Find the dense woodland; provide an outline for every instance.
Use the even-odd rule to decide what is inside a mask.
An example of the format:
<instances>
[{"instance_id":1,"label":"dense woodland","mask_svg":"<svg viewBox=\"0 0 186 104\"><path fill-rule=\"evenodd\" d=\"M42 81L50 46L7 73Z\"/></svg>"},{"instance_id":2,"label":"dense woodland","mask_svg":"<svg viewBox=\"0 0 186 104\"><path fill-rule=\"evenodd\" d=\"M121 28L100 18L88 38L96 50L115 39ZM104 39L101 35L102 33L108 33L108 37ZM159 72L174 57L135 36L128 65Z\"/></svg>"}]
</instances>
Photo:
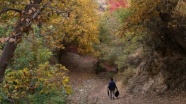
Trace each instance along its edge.
<instances>
[{"instance_id":1,"label":"dense woodland","mask_svg":"<svg viewBox=\"0 0 186 104\"><path fill-rule=\"evenodd\" d=\"M0 0L0 103L7 104L11 103L14 104L64 104L68 103L68 96L73 93L69 78L70 71L60 62L65 60L60 56L68 52L72 52L76 54L93 56L98 60L95 64L96 68L95 73L106 71L114 71L122 74L123 85L129 86L129 92L133 92L134 88L139 88L150 79L154 79L154 83L150 87L147 92L151 92L162 93L166 91L176 89L185 90L186 86L186 60L185 56L186 46L186 0L107 0L103 2L99 2L92 0ZM136 73L139 66L142 74ZM105 66L114 67L114 70L106 68ZM164 81L159 82L155 80L160 78ZM134 83L140 83L139 86Z\"/></svg>"}]
</instances>

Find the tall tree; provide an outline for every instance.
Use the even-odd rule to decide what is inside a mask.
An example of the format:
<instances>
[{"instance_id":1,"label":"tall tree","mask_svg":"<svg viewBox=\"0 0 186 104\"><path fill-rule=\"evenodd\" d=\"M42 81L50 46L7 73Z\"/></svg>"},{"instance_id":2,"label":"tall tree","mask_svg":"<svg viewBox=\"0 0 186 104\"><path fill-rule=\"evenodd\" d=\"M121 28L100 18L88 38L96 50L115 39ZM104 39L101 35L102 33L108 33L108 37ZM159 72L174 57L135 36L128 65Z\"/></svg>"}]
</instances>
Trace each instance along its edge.
<instances>
[{"instance_id":1,"label":"tall tree","mask_svg":"<svg viewBox=\"0 0 186 104\"><path fill-rule=\"evenodd\" d=\"M12 18L17 19L17 21L13 27L13 29L9 37L7 38L1 38L1 40L5 41L5 46L3 50L3 52L0 58L0 82L4 81L3 80L4 74L10 60L13 55L16 48L19 42L21 42L22 37L25 33L29 35L29 31L32 31L32 24L38 23L42 23L43 25L42 29L41 34L45 39L45 41L49 43L48 45L53 47L54 48L64 48L64 43L70 43L77 44L78 49L79 47L79 52L85 53L89 52L93 52L93 48L92 47L94 42L98 42L97 37L97 16L95 13L95 7L92 1L77 0L15 0L7 0L9 1L0 0L0 18L2 21L2 23L7 21Z\"/></svg>"},{"instance_id":2,"label":"tall tree","mask_svg":"<svg viewBox=\"0 0 186 104\"><path fill-rule=\"evenodd\" d=\"M35 1L31 1L28 5L27 4L23 10L12 8L6 7L5 6L1 12L1 14L10 11L14 11L19 13L20 15L20 16L17 22L14 27L13 31L11 35L8 39L2 54L0 58L0 82L4 81L3 80L4 74L10 60L15 50L17 45L20 41L24 33L28 33L31 26L31 25L36 18L38 18L39 15L42 11L45 8L46 4L42 6L40 6L40 2L41 4L42 0L33 0ZM5 4L6 2L7 1L2 1L2 4ZM13 1L12 2L13 4Z\"/></svg>"}]
</instances>

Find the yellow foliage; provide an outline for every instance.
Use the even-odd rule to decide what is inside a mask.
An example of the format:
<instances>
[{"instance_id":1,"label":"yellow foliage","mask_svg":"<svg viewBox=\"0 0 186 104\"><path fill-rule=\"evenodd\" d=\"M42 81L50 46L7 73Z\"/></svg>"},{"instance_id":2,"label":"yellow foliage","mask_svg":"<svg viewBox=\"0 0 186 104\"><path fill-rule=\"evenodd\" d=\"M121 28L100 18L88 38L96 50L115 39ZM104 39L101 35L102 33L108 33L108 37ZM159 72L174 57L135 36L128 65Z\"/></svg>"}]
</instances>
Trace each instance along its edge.
<instances>
[{"instance_id":1,"label":"yellow foliage","mask_svg":"<svg viewBox=\"0 0 186 104\"><path fill-rule=\"evenodd\" d=\"M182 16L185 14L184 9L186 5L183 0L131 0L130 6L129 8L131 15L124 21L126 21L123 25L121 30L121 34L123 35L128 32L133 32L135 31L137 35L140 32L147 32L148 24L152 24L152 21L159 21L159 23L158 25L162 24L163 22L167 22L168 26L167 27L173 26L171 27L174 28L176 27L176 23L175 25L174 21L169 21L168 17L169 18L173 18L172 19L179 15L183 15ZM167 18L166 19L166 20L163 19Z\"/></svg>"},{"instance_id":2,"label":"yellow foliage","mask_svg":"<svg viewBox=\"0 0 186 104\"><path fill-rule=\"evenodd\" d=\"M96 1L92 0L42 0L42 1L38 6L40 9L44 4L48 4L47 5L43 10L39 17L33 22L36 23L39 21L42 22L42 30L41 32L45 38L45 39L49 46L53 48L60 48L64 49L66 47L64 46L72 45L76 46L78 49L79 53L92 53L96 55L97 54L93 48L93 45L98 43L99 42L98 37L98 27L99 17L97 11L96 13L97 6ZM0 0L1 4L0 5L0 11L4 9L4 7L13 8L23 11L24 10L26 5L30 3L30 0L7 0ZM6 23L11 20L14 19L19 19L20 17L19 13L18 13L14 11L8 11L7 13L3 13L0 17L0 19ZM33 8L34 11L37 8ZM31 14L32 10L30 10Z\"/></svg>"},{"instance_id":3,"label":"yellow foliage","mask_svg":"<svg viewBox=\"0 0 186 104\"><path fill-rule=\"evenodd\" d=\"M152 0L131 0L129 9L131 15L129 16L128 17L125 21L126 21L123 25L121 31L120 31L122 35L129 32L139 32L144 30L147 28L141 27L140 26L140 25L145 24L153 17L155 17L159 16L159 12L157 8L160 3L161 0L154 0L156 1Z\"/></svg>"},{"instance_id":4,"label":"yellow foliage","mask_svg":"<svg viewBox=\"0 0 186 104\"><path fill-rule=\"evenodd\" d=\"M66 86L65 89L67 94L71 94L72 92L72 88L70 86Z\"/></svg>"},{"instance_id":5,"label":"yellow foliage","mask_svg":"<svg viewBox=\"0 0 186 104\"><path fill-rule=\"evenodd\" d=\"M65 67L61 65L57 65L54 67L50 66L48 62L40 65L39 65L38 69L34 69L30 70L26 68L22 70L13 70L7 73L5 79L4 83L1 84L3 93L4 95L8 96L9 99L20 99L24 98L24 99L28 97L28 94L31 94L36 93L36 89L40 94L44 93L45 94L52 93L54 90L61 91L64 89L65 89L67 94L69 94L73 91L71 91L71 87L69 85L69 77L66 76L67 71L68 71Z\"/></svg>"},{"instance_id":6,"label":"yellow foliage","mask_svg":"<svg viewBox=\"0 0 186 104\"><path fill-rule=\"evenodd\" d=\"M93 48L93 46L94 44L99 42L98 37L98 27L99 17L97 13L96 12L97 6L94 1L90 0L78 0L75 2L66 2L65 5L61 5L64 7L59 7L65 9L70 12L69 13L65 13L61 16L53 15L50 17L50 21L46 24L50 24L51 29L53 30L52 34L48 34L50 35L46 37L50 45L55 48L64 48L64 45L73 45L77 47L79 52L82 53L91 53L96 54L96 53ZM63 43L62 47L58 46ZM70 7L70 11L69 9Z\"/></svg>"}]
</instances>

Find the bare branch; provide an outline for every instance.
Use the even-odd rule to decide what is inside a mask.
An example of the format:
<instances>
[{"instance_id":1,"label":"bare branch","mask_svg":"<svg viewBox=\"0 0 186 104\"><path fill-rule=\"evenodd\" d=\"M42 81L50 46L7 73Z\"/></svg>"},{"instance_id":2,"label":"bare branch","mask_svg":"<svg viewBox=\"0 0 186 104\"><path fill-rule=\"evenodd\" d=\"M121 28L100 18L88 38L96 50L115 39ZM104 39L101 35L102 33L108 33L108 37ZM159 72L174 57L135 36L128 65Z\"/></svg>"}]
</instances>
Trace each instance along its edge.
<instances>
[{"instance_id":1,"label":"bare branch","mask_svg":"<svg viewBox=\"0 0 186 104\"><path fill-rule=\"evenodd\" d=\"M8 11L13 11L17 12L21 14L22 11L18 9L12 8L5 8L0 12L0 16L4 13Z\"/></svg>"}]
</instances>

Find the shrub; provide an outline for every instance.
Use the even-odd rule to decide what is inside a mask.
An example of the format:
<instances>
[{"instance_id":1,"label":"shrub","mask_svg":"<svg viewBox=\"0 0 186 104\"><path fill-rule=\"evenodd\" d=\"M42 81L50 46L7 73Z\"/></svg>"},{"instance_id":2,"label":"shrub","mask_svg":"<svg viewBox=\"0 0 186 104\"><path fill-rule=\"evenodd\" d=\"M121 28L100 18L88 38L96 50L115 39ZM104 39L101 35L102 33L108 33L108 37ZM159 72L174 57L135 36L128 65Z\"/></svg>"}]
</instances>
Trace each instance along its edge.
<instances>
[{"instance_id":1,"label":"shrub","mask_svg":"<svg viewBox=\"0 0 186 104\"><path fill-rule=\"evenodd\" d=\"M12 61L11 62L11 66L9 66L13 69L17 69L30 68L36 67L40 64L45 63L52 55L52 53L50 49L45 46L44 46L42 42L42 38L40 37L35 38L35 40L28 40L32 37L29 38L29 37L26 39L27 38L23 39L23 40L16 49L15 54Z\"/></svg>"},{"instance_id":2,"label":"shrub","mask_svg":"<svg viewBox=\"0 0 186 104\"><path fill-rule=\"evenodd\" d=\"M98 73L107 71L103 66L99 65L98 65L95 71L96 71L96 74L98 74Z\"/></svg>"},{"instance_id":3,"label":"shrub","mask_svg":"<svg viewBox=\"0 0 186 104\"><path fill-rule=\"evenodd\" d=\"M54 100L55 100L56 104L60 104L65 101L67 94L70 94L71 92L71 88L68 84L69 82L69 78L64 74L68 71L67 70L64 66L58 65L54 66L50 66L49 63L43 63L45 64L40 64L37 69L34 69L30 70L26 68L22 70L8 70L8 72L6 72L6 76L4 81L1 85L1 95L5 95L0 100L15 103L34 102L34 104L38 103L38 104L50 101L47 99ZM60 96L61 100L58 99ZM56 99L53 98L57 97L56 98Z\"/></svg>"},{"instance_id":4,"label":"shrub","mask_svg":"<svg viewBox=\"0 0 186 104\"><path fill-rule=\"evenodd\" d=\"M141 41L143 39L144 33L137 33L131 32L125 31L125 35L124 37L120 37L118 32L120 29L119 27L125 22L127 18L131 15L131 11L127 8L118 8L111 14L106 14L101 21L100 26L100 35L99 33L100 39L100 43L99 47L100 51L100 55L99 60L102 60L108 62L113 65L116 65L119 70L122 71L124 67L128 67L131 66L129 62L127 60L128 56L134 52L140 47L142 46Z\"/></svg>"}]
</instances>

